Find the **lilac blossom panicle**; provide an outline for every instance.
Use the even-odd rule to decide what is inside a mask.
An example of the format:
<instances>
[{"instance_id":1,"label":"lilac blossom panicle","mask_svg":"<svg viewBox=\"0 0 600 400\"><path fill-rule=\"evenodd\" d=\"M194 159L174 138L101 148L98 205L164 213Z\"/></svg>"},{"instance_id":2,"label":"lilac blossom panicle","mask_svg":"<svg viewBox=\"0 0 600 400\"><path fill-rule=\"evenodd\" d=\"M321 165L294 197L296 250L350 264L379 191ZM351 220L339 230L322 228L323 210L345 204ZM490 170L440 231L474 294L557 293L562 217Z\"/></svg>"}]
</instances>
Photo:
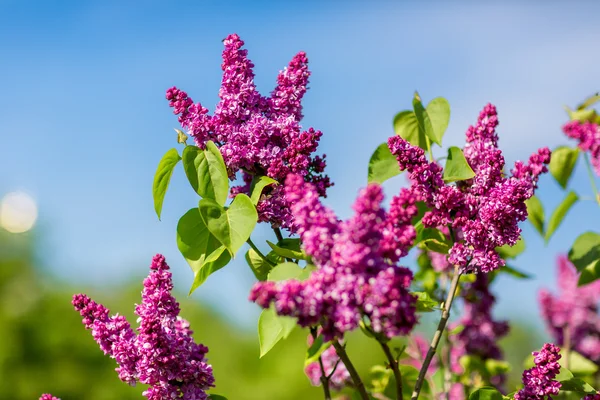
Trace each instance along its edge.
<instances>
[{"instance_id":1,"label":"lilac blossom panicle","mask_svg":"<svg viewBox=\"0 0 600 400\"><path fill-rule=\"evenodd\" d=\"M329 387L335 390L340 390L346 386L351 380L350 375L345 365L340 360L334 347L330 346L321 354L321 358L326 376L330 376L329 381ZM318 361L308 364L305 368L305 373L313 386L317 386L321 385L322 370ZM313 342L312 335L308 335L308 345L311 346Z\"/></svg>"},{"instance_id":2,"label":"lilac blossom panicle","mask_svg":"<svg viewBox=\"0 0 600 400\"><path fill-rule=\"evenodd\" d=\"M306 281L258 282L251 291L250 300L267 309L273 303L278 314L296 317L301 327L322 325L324 339L342 338L345 332L355 329L363 317L368 318L372 329L389 337L410 333L417 320L415 312L416 298L408 292L408 288L412 280L412 273L407 268L396 266L396 262L407 253L417 235L410 221L417 212L416 196L406 188L393 198L388 213L382 208L383 194L380 185L372 184L361 191L354 205L355 216L346 221L338 221L334 213L320 203L318 189L298 175L290 175L285 182L286 195L296 222L305 252L309 255L317 268Z\"/></svg>"},{"instance_id":3,"label":"lilac blossom panicle","mask_svg":"<svg viewBox=\"0 0 600 400\"><path fill-rule=\"evenodd\" d=\"M474 282L467 285L461 293L464 303L463 315L460 320L448 327L451 330L460 325L464 328L458 333L449 337L452 345L451 354L451 367L453 372L457 374L464 373L458 359L464 355L477 356L483 361L490 359L499 360L504 358L497 341L508 333L509 327L507 321L497 321L493 319L491 312L496 298L489 292L489 280L487 274L478 274ZM490 383L500 388L506 379L504 375L491 376Z\"/></svg>"},{"instance_id":4,"label":"lilac blossom panicle","mask_svg":"<svg viewBox=\"0 0 600 400\"><path fill-rule=\"evenodd\" d=\"M232 188L230 195L241 193L250 194L250 184L254 176L268 176L278 181L279 185L266 187L257 206L260 222L268 222L274 227L283 227L293 232L296 228L285 197L284 182L288 174L299 174L306 181L314 184L320 196L326 196L326 191L332 184L327 176L323 174L326 165L324 156L313 155L323 133L312 128L304 131L300 124L303 115L301 100L306 92L309 77L308 60L304 52L297 53L286 68L279 73L276 87L269 97L263 97L256 89L252 62L247 58L247 50L241 48L245 44L237 34L231 34L223 41L224 45L222 69L223 75L219 96L220 100L215 109L214 115L208 115L208 110L199 103L194 103L187 94L174 86L167 90L166 97L175 114L179 115L179 121L200 148L204 148L207 141L212 140L219 148L223 156L231 178L235 179L237 172L241 173L244 184Z\"/></svg>"},{"instance_id":5,"label":"lilac blossom panicle","mask_svg":"<svg viewBox=\"0 0 600 400\"><path fill-rule=\"evenodd\" d=\"M137 381L150 386L142 395L152 400L160 400L170 398L180 398L188 400L203 400L208 398L206 391L215 385L211 366L207 364L205 356L208 351L206 347L193 341L192 332L187 321L179 317L179 304L171 294L173 288L172 277L165 259L162 255L157 255L153 258L148 277L144 281L141 304L137 305L135 310L140 322L137 335L123 316L117 315L109 317L109 310L81 293L73 296L73 305L83 318L83 322L87 329L91 329L92 335L104 353L115 359L118 365L116 369L122 381L134 386Z\"/></svg>"},{"instance_id":6,"label":"lilac blossom panicle","mask_svg":"<svg viewBox=\"0 0 600 400\"><path fill-rule=\"evenodd\" d=\"M522 379L524 386L520 391L515 394L514 400L539 400L552 399L551 395L558 395L562 384L555 379L560 371L560 365L558 361L561 357L559 353L560 349L556 346L550 343L545 343L540 352L533 352L535 366L523 372Z\"/></svg>"},{"instance_id":7,"label":"lilac blossom panicle","mask_svg":"<svg viewBox=\"0 0 600 400\"><path fill-rule=\"evenodd\" d=\"M423 217L422 222L425 227L451 226L457 239L450 250L448 260L451 264L460 266L462 272L490 272L505 264L504 260L495 252L496 247L515 244L519 238L521 231L517 224L527 218L527 211L525 201L533 196L540 174L547 172L546 164L550 162L550 150L544 147L531 156L528 163L516 162L511 176L504 175L503 170L505 162L501 152L497 147L498 138L495 130L498 124L496 108L489 103L480 114L476 125L468 128L464 155L475 174L475 178L452 185L445 185L442 176L442 168L436 163L427 161L424 151L398 136L391 137L388 141L389 148L396 157L401 170L409 171L413 189L430 209Z\"/></svg>"},{"instance_id":8,"label":"lilac blossom panicle","mask_svg":"<svg viewBox=\"0 0 600 400\"><path fill-rule=\"evenodd\" d=\"M48 394L42 394L42 396L38 399L41 400L60 400L62 399L52 396L54 395Z\"/></svg>"},{"instance_id":9,"label":"lilac blossom panicle","mask_svg":"<svg viewBox=\"0 0 600 400\"><path fill-rule=\"evenodd\" d=\"M591 162L595 170L596 174L600 176L600 131L597 124L590 122L582 122L575 120L569 122L563 126L563 132L569 137L578 141L578 147L585 152L589 152L591 158Z\"/></svg>"},{"instance_id":10,"label":"lilac blossom panicle","mask_svg":"<svg viewBox=\"0 0 600 400\"><path fill-rule=\"evenodd\" d=\"M559 292L556 296L544 289L539 292L539 302L542 316L554 340L558 343L563 343L565 331L568 330L570 339L571 347L576 351L595 362L600 364L600 316L598 306L600 298L600 280L580 287L578 286L579 274L576 269L569 261L566 256L560 256L557 262L557 280Z\"/></svg>"}]
</instances>

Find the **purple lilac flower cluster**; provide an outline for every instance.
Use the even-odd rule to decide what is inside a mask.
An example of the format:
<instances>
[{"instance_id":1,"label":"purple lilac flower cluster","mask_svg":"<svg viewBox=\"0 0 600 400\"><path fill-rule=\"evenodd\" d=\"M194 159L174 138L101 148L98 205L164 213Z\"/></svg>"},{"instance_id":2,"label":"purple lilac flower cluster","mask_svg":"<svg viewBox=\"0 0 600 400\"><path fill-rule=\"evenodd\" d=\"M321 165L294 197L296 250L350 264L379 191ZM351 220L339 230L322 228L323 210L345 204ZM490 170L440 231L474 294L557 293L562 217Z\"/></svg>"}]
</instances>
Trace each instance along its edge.
<instances>
[{"instance_id":1,"label":"purple lilac flower cluster","mask_svg":"<svg viewBox=\"0 0 600 400\"><path fill-rule=\"evenodd\" d=\"M459 374L463 372L459 360L463 355L477 356L484 361L490 359L499 360L503 359L503 353L496 342L508 333L509 327L507 321L495 321L492 316L492 309L496 299L489 290L489 280L487 274L478 274L474 282L466 285L461 295L464 301L464 309L462 318L451 326L451 330L460 324L464 327L459 333L450 337L452 345L451 356L451 365L453 372ZM503 384L505 379L505 375L497 375L490 378L492 384L499 387Z\"/></svg>"},{"instance_id":2,"label":"purple lilac flower cluster","mask_svg":"<svg viewBox=\"0 0 600 400\"><path fill-rule=\"evenodd\" d=\"M556 343L564 343L565 334L568 329L571 346L576 351L595 362L600 364L600 317L598 305L600 298L600 280L578 288L579 275L576 269L569 261L566 256L562 256L558 258L557 273L557 279L559 290L559 294L555 296L547 290L541 290L539 294L539 302L542 315Z\"/></svg>"},{"instance_id":3,"label":"purple lilac flower cluster","mask_svg":"<svg viewBox=\"0 0 600 400\"><path fill-rule=\"evenodd\" d=\"M329 387L334 390L340 390L346 386L351 380L350 375L345 365L340 360L334 347L330 345L321 355L321 360L323 364L324 373L329 377ZM308 364L305 368L305 373L313 386L317 386L321 385L321 381L322 373L321 366L318 361ZM313 341L312 335L309 335L308 340L308 346L312 345Z\"/></svg>"},{"instance_id":4,"label":"purple lilac flower cluster","mask_svg":"<svg viewBox=\"0 0 600 400\"><path fill-rule=\"evenodd\" d=\"M131 385L135 385L137 381L151 386L143 393L148 399L157 400L172 398L181 398L189 400L207 400L207 390L214 385L212 367L206 363L205 355L209 351L206 347L193 341L189 323L179 316L179 305L170 292L173 288L172 277L163 255L156 255L153 259L148 277L144 281L144 288L142 294L142 303L136 306L135 312L139 317L140 324L137 336L125 318L119 314L109 318L109 310L81 293L73 296L73 306L82 315L84 325L92 331L92 335L104 353L115 359L119 365L116 370L121 380Z\"/></svg>"},{"instance_id":5,"label":"purple lilac flower cluster","mask_svg":"<svg viewBox=\"0 0 600 400\"><path fill-rule=\"evenodd\" d=\"M480 114L477 124L468 128L464 154L475 175L472 179L453 185L445 185L442 176L442 168L436 163L427 161L424 151L396 135L388 140L389 148L396 157L401 169L409 172L413 188L430 209L423 217L423 225L427 227L451 226L457 239L450 251L448 260L451 264L460 266L462 272L489 272L505 264L494 248L504 245L514 245L519 238L521 231L517 224L527 218L525 201L533 196L540 174L548 171L546 165L550 160L550 150L544 147L531 156L528 164L517 162L512 171L512 176L505 176L503 170L505 162L501 152L497 147L498 138L495 131L498 121L496 108L489 103Z\"/></svg>"},{"instance_id":6,"label":"purple lilac flower cluster","mask_svg":"<svg viewBox=\"0 0 600 400\"><path fill-rule=\"evenodd\" d=\"M48 394L42 394L42 396L38 399L41 400L60 400L62 399L52 396L54 395Z\"/></svg>"},{"instance_id":7,"label":"purple lilac flower cluster","mask_svg":"<svg viewBox=\"0 0 600 400\"><path fill-rule=\"evenodd\" d=\"M522 379L524 386L519 392L515 394L514 400L539 400L552 399L551 395L558 395L561 385L555 378L560 371L560 365L558 361L561 357L559 348L551 343L545 343L540 352L533 352L535 366L532 368L523 372Z\"/></svg>"},{"instance_id":8,"label":"purple lilac flower cluster","mask_svg":"<svg viewBox=\"0 0 600 400\"><path fill-rule=\"evenodd\" d=\"M320 196L326 197L326 189L332 185L328 177L323 174L326 165L324 156L313 156L322 133L312 128L303 131L300 122L303 116L301 101L307 89L309 74L307 57L304 52L298 53L278 76L277 85L269 98L260 95L254 83L253 63L247 58L247 50L242 49L244 43L237 34L231 34L224 41L223 61L222 65L223 77L219 94L220 100L212 116L208 115L208 110L199 103L194 104L191 98L184 92L174 87L167 90L166 97L184 129L188 131L200 148L204 148L207 141L212 140L219 147L232 178L241 170L245 185L232 188L232 195L239 193L249 194L250 184L254 176L268 176L278 181L280 185L267 188L257 206L259 221L268 222L274 227L282 227L293 231L295 227L282 186L287 175L291 173L301 175L306 181L314 184Z\"/></svg>"},{"instance_id":9,"label":"purple lilac flower cluster","mask_svg":"<svg viewBox=\"0 0 600 400\"><path fill-rule=\"evenodd\" d=\"M579 141L578 146L581 150L590 153L592 165L593 165L597 175L600 175L600 131L597 124L590 122L582 122L575 120L569 122L563 126L563 132L569 137Z\"/></svg>"},{"instance_id":10,"label":"purple lilac flower cluster","mask_svg":"<svg viewBox=\"0 0 600 400\"><path fill-rule=\"evenodd\" d=\"M260 282L251 289L250 300L267 309L273 302L278 314L296 317L300 326L322 326L325 339L342 338L344 333L356 328L363 317L367 317L374 331L390 337L408 333L416 323L415 307L417 299L407 291L412 279L412 273L407 268L396 266L397 261L406 254L416 235L411 219L417 214L416 196L406 188L392 199L389 212L382 208L383 194L380 185L372 184L361 191L353 207L356 215L346 221L338 221L334 213L320 203L317 188L297 175L290 175L286 182L286 196L297 224L304 250L312 259L317 268L306 281Z\"/></svg>"}]
</instances>

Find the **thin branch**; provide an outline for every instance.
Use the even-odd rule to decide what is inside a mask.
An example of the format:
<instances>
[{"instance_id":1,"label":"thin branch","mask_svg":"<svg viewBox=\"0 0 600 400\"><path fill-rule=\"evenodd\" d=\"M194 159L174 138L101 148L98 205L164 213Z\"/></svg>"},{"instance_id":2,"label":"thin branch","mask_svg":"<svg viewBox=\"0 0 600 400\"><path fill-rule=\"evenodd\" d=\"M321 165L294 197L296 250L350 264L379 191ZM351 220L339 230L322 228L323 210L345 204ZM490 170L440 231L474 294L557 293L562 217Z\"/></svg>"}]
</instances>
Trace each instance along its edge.
<instances>
[{"instance_id":1,"label":"thin branch","mask_svg":"<svg viewBox=\"0 0 600 400\"><path fill-rule=\"evenodd\" d=\"M570 361L571 343L571 339L570 330L568 325L567 325L563 327L563 347L562 351L565 356L564 365L565 370L570 368Z\"/></svg>"},{"instance_id":2,"label":"thin branch","mask_svg":"<svg viewBox=\"0 0 600 400\"><path fill-rule=\"evenodd\" d=\"M425 376L433 357L434 356L446 326L450 314L450 310L453 302L460 278L461 274L458 266L455 266L454 276L453 277L446 301L444 304L441 318L424 361L421 367L411 398L411 400L417 400L419 396Z\"/></svg>"},{"instance_id":3,"label":"thin branch","mask_svg":"<svg viewBox=\"0 0 600 400\"><path fill-rule=\"evenodd\" d=\"M388 360L391 369L392 369L396 382L397 400L403 400L403 392L402 377L400 369L399 371L398 361L393 355L389 347L385 342L378 340Z\"/></svg>"},{"instance_id":4,"label":"thin branch","mask_svg":"<svg viewBox=\"0 0 600 400\"><path fill-rule=\"evenodd\" d=\"M360 396L362 400L369 400L369 396L363 383L357 371L348 356L346 352L344 347L338 341L334 339L333 341L333 345L339 357L346 367L354 383L354 385Z\"/></svg>"},{"instance_id":5,"label":"thin branch","mask_svg":"<svg viewBox=\"0 0 600 400\"><path fill-rule=\"evenodd\" d=\"M273 230L275 234L278 241L279 242L281 242L283 240L283 236L281 232L280 228L273 228Z\"/></svg>"},{"instance_id":6,"label":"thin branch","mask_svg":"<svg viewBox=\"0 0 600 400\"><path fill-rule=\"evenodd\" d=\"M325 400L331 400L331 394L329 384L330 378L333 373L327 376L325 369L322 359L322 355L319 355L318 360L321 372L320 380L323 388ZM310 330L313 340L313 344L316 340L318 335L316 328L311 328ZM335 372L335 366L334 369Z\"/></svg>"},{"instance_id":7,"label":"thin branch","mask_svg":"<svg viewBox=\"0 0 600 400\"><path fill-rule=\"evenodd\" d=\"M254 252L256 252L258 256L260 256L265 262L274 267L276 264L271 261L264 256L264 255L257 247L252 241L249 237L247 241L247 242L250 246Z\"/></svg>"},{"instance_id":8,"label":"thin branch","mask_svg":"<svg viewBox=\"0 0 600 400\"><path fill-rule=\"evenodd\" d=\"M595 181L595 177L591 167L589 158L587 153L584 153L584 158L589 177L592 188L596 202L600 205L600 199L597 187Z\"/></svg>"}]
</instances>

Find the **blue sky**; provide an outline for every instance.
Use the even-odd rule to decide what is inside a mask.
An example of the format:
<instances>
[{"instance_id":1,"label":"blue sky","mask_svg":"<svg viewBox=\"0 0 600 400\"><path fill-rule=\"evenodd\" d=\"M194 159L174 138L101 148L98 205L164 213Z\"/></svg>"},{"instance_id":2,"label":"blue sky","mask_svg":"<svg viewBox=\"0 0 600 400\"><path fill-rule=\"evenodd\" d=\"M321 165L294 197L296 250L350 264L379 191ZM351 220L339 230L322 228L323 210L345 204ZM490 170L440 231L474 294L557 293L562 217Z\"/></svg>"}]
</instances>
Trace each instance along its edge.
<instances>
[{"instance_id":1,"label":"blue sky","mask_svg":"<svg viewBox=\"0 0 600 400\"><path fill-rule=\"evenodd\" d=\"M326 202L346 217L357 190L366 183L366 165L373 149L393 133L391 121L397 111L409 108L413 92L418 89L425 101L441 95L449 100L453 111L445 145L461 145L467 125L474 123L480 110L488 101L498 106L500 144L509 163L526 157L537 148L569 143L559 129L566 119L562 105L573 105L595 91L600 54L595 50L600 40L596 17L600 11L600 3L534 2L505 2L495 5L479 2L225 2L159 1L43 2L0 0L0 195L13 190L27 191L40 203L41 258L59 276L74 283L114 286L123 279L144 275L153 253L164 253L173 268L177 284L186 290L193 276L175 246L175 227L179 216L198 201L180 169L176 171L165 203L162 223L155 218L151 194L153 172L164 151L175 146L173 130L178 124L163 96L166 88L176 85L213 110L220 82L221 40L229 33L239 33L255 64L258 88L265 93L273 88L277 73L299 49L308 52L312 73L310 89L305 98L304 125L324 131L321 148L328 156L328 172L335 183ZM566 251L578 233L598 227L598 207L589 201L579 203L547 247L528 225L523 226L529 251L513 264L536 275L536 281L517 281L506 277L498 281L499 315L539 320L535 298L539 286L553 286L555 254ZM219 307L232 317L253 326L257 310L245 300L253 278L240 258L212 277L193 296ZM540 195L548 211L565 195L549 177L542 179ZM577 169L572 183L584 196L591 193L583 165ZM388 198L399 188L401 178L386 184ZM270 230L260 229L254 239L270 238Z\"/></svg>"}]
</instances>

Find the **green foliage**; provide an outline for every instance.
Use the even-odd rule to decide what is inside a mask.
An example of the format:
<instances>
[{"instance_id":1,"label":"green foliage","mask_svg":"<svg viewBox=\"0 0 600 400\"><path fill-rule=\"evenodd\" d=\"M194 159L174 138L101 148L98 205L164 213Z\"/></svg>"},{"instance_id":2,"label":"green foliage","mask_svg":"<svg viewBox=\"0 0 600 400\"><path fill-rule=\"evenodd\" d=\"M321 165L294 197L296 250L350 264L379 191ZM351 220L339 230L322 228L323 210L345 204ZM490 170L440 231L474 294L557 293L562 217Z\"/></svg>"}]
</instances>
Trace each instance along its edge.
<instances>
[{"instance_id":1,"label":"green foliage","mask_svg":"<svg viewBox=\"0 0 600 400\"><path fill-rule=\"evenodd\" d=\"M563 367L562 366L560 373L556 378L561 384L561 392L565 391L574 392L582 396L589 394L595 394L596 390L590 385L582 379L574 377L574 374L569 370Z\"/></svg>"},{"instance_id":2,"label":"green foliage","mask_svg":"<svg viewBox=\"0 0 600 400\"><path fill-rule=\"evenodd\" d=\"M166 152L160 161L154 177L152 191L153 195L155 212L160 220L164 198L174 169L177 164L181 159L176 149L172 148Z\"/></svg>"},{"instance_id":3,"label":"green foliage","mask_svg":"<svg viewBox=\"0 0 600 400\"><path fill-rule=\"evenodd\" d=\"M267 176L261 176L259 177L255 177L252 182L250 190L251 195L250 197L253 204L257 205L263 192L265 188L271 185L277 185L278 183L276 180Z\"/></svg>"},{"instance_id":4,"label":"green foliage","mask_svg":"<svg viewBox=\"0 0 600 400\"><path fill-rule=\"evenodd\" d=\"M185 146L182 158L185 173L192 187L201 197L215 200L218 204L225 204L229 190L229 181L226 168L220 152L212 142L208 142L206 150L202 150L195 146Z\"/></svg>"},{"instance_id":5,"label":"green foliage","mask_svg":"<svg viewBox=\"0 0 600 400\"><path fill-rule=\"evenodd\" d=\"M253 249L249 249L246 254L245 257L247 263L250 267L256 277L259 281L263 281L267 280L268 275L272 268L283 260L273 252L270 252L265 256L266 260L257 254Z\"/></svg>"},{"instance_id":6,"label":"green foliage","mask_svg":"<svg viewBox=\"0 0 600 400\"><path fill-rule=\"evenodd\" d=\"M443 174L443 178L445 182L452 182L470 179L476 175L469 165L461 149L455 146L448 147L448 154Z\"/></svg>"},{"instance_id":7,"label":"green foliage","mask_svg":"<svg viewBox=\"0 0 600 400\"><path fill-rule=\"evenodd\" d=\"M569 252L568 256L570 260L581 274L579 282L579 285L583 285L594 281L600 277L600 235L594 232L585 232L576 239Z\"/></svg>"},{"instance_id":8,"label":"green foliage","mask_svg":"<svg viewBox=\"0 0 600 400\"><path fill-rule=\"evenodd\" d=\"M579 199L578 195L574 192L570 191L563 200L557 207L552 214L549 220L547 228L545 235L545 241L548 242L555 231L559 227L567 213L572 207Z\"/></svg>"},{"instance_id":9,"label":"green foliage","mask_svg":"<svg viewBox=\"0 0 600 400\"><path fill-rule=\"evenodd\" d=\"M208 229L227 249L233 257L241 247L249 238L257 222L258 217L256 209L249 197L244 194L238 194L228 208L224 208L212 199L204 198L200 200L199 205L200 214Z\"/></svg>"},{"instance_id":10,"label":"green foliage","mask_svg":"<svg viewBox=\"0 0 600 400\"><path fill-rule=\"evenodd\" d=\"M328 349L332 345L331 341L325 342L322 335L318 335L316 339L313 342L311 346L307 349L305 361L304 365L307 366L307 365L317 361L323 352Z\"/></svg>"},{"instance_id":11,"label":"green foliage","mask_svg":"<svg viewBox=\"0 0 600 400\"><path fill-rule=\"evenodd\" d=\"M528 219L533 226L543 238L544 237L545 225L545 219L543 206L538 197L534 196L525 202L526 204L528 215Z\"/></svg>"},{"instance_id":12,"label":"green foliage","mask_svg":"<svg viewBox=\"0 0 600 400\"><path fill-rule=\"evenodd\" d=\"M185 214L180 219L177 226L177 244L178 248L190 266L194 274L194 280L190 290L190 294L205 281L208 276L214 272L224 267L230 260L231 256L217 238L210 233L206 224L200 215L198 208L192 208Z\"/></svg>"},{"instance_id":13,"label":"green foliage","mask_svg":"<svg viewBox=\"0 0 600 400\"><path fill-rule=\"evenodd\" d=\"M295 319L287 317L282 317L277 315L273 306L269 307L271 308L262 311L258 321L258 332L260 348L260 356L261 358L271 350L279 341L288 337L296 325Z\"/></svg>"},{"instance_id":14,"label":"green foliage","mask_svg":"<svg viewBox=\"0 0 600 400\"><path fill-rule=\"evenodd\" d=\"M386 141L385 143L380 144L370 158L368 169L368 184L373 182L381 184L387 180L401 173L399 166L395 156L391 152Z\"/></svg>"},{"instance_id":15,"label":"green foliage","mask_svg":"<svg viewBox=\"0 0 600 400\"><path fill-rule=\"evenodd\" d=\"M413 110L402 111L395 116L393 125L395 133L412 144L425 150L429 150L429 140L441 146L442 139L449 122L450 112L450 107L446 99L439 97L434 99L424 108L419 94L415 92L413 100Z\"/></svg>"},{"instance_id":16,"label":"green foliage","mask_svg":"<svg viewBox=\"0 0 600 400\"><path fill-rule=\"evenodd\" d=\"M506 245L496 248L496 250L500 256L504 259L511 259L515 258L524 252L526 245L523 237L520 237L516 244L512 246Z\"/></svg>"},{"instance_id":17,"label":"green foliage","mask_svg":"<svg viewBox=\"0 0 600 400\"><path fill-rule=\"evenodd\" d=\"M434 311L437 307L439 310L439 302L431 297L427 292L412 292L412 294L416 296L417 300L416 306L417 312L429 312Z\"/></svg>"},{"instance_id":18,"label":"green foliage","mask_svg":"<svg viewBox=\"0 0 600 400\"><path fill-rule=\"evenodd\" d=\"M275 253L281 257L300 260L307 260L308 256L300 249L300 240L296 238L286 238L279 241L276 245L269 241L267 243Z\"/></svg>"},{"instance_id":19,"label":"green foliage","mask_svg":"<svg viewBox=\"0 0 600 400\"><path fill-rule=\"evenodd\" d=\"M505 397L496 389L492 387L483 387L476 390L469 395L469 400L501 400Z\"/></svg>"},{"instance_id":20,"label":"green foliage","mask_svg":"<svg viewBox=\"0 0 600 400\"><path fill-rule=\"evenodd\" d=\"M571 148L567 146L560 146L552 151L551 160L549 166L549 170L551 174L563 189L565 189L571 176L579 155L579 148Z\"/></svg>"}]
</instances>

